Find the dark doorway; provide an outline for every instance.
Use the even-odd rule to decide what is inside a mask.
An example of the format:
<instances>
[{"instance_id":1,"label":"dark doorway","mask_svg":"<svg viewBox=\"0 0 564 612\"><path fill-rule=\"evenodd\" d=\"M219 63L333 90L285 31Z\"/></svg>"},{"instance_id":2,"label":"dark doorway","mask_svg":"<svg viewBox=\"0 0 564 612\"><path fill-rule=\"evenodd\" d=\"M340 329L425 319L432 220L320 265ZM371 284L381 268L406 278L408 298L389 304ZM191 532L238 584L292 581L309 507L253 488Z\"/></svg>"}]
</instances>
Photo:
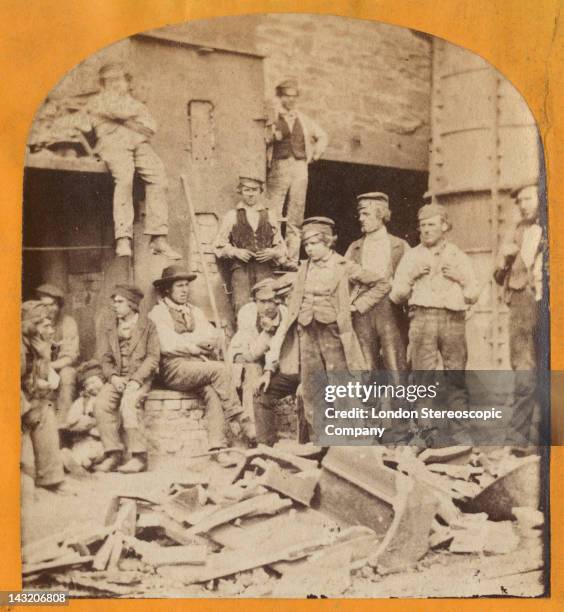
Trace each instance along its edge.
<instances>
[{"instance_id":1,"label":"dark doorway","mask_svg":"<svg viewBox=\"0 0 564 612\"><path fill-rule=\"evenodd\" d=\"M422 198L427 188L428 176L427 172L322 160L309 165L309 181L306 208L306 216L328 216L336 221L336 229L338 236L337 251L343 254L352 241L360 237L356 206L356 195L373 191L382 191L389 195L392 215L388 228L391 233L405 239L413 246L418 242L417 221L417 212L421 204Z\"/></svg>"}]
</instances>

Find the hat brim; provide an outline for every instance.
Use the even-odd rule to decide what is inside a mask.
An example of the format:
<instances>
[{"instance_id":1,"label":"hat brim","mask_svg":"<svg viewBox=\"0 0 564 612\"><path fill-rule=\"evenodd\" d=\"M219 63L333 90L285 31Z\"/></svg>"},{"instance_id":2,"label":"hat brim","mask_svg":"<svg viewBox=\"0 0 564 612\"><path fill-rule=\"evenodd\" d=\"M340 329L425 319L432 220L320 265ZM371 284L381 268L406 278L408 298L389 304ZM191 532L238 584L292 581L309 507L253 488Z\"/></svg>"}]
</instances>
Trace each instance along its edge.
<instances>
[{"instance_id":1,"label":"hat brim","mask_svg":"<svg viewBox=\"0 0 564 612\"><path fill-rule=\"evenodd\" d=\"M157 279L153 281L153 286L157 288L161 288L162 287L170 284L174 282L182 280L186 280L190 282L194 281L197 277L197 274L191 273L189 274L182 274L164 278Z\"/></svg>"}]
</instances>

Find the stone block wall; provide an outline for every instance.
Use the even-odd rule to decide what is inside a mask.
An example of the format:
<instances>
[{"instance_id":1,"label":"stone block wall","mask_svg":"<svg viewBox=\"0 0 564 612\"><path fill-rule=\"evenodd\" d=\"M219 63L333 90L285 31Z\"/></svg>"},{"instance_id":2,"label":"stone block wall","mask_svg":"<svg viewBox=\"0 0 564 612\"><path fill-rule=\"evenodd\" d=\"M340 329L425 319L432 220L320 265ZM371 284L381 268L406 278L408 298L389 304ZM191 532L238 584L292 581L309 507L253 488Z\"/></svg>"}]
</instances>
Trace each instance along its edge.
<instances>
[{"instance_id":1,"label":"stone block wall","mask_svg":"<svg viewBox=\"0 0 564 612\"><path fill-rule=\"evenodd\" d=\"M273 97L275 85L289 77L298 78L301 92L300 107L329 133L330 145L324 157L333 160L426 170L428 166L428 146L430 135L431 43L429 38L408 29L376 22L328 16L293 14L271 14L261 16L256 20L255 39L257 51L265 56L265 90L267 99Z\"/></svg>"}]
</instances>

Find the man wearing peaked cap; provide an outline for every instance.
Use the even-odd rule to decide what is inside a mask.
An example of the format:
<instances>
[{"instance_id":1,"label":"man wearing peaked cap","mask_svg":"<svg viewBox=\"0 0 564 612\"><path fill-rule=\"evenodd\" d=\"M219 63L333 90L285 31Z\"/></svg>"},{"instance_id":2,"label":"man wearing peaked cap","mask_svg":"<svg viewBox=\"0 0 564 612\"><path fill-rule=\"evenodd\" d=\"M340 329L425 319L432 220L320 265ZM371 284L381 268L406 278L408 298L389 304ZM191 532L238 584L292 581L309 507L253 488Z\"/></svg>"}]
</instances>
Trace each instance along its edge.
<instances>
[{"instance_id":1,"label":"man wearing peaked cap","mask_svg":"<svg viewBox=\"0 0 564 612\"><path fill-rule=\"evenodd\" d=\"M53 330L47 306L39 301L31 300L22 303L21 314L22 318L21 347L20 401L22 430L29 434L33 450L33 466L22 465L22 472L30 471L36 486L43 487L58 493L65 493L69 492L65 482L62 457L60 452L57 422L52 403L48 398L59 382L57 374L50 368L50 343L46 338Z\"/></svg>"},{"instance_id":2,"label":"man wearing peaked cap","mask_svg":"<svg viewBox=\"0 0 564 612\"><path fill-rule=\"evenodd\" d=\"M467 349L465 315L468 308L477 301L479 295L477 281L470 258L446 237L450 227L446 208L438 204L428 204L421 207L418 214L421 243L406 253L400 262L394 278L390 299L397 304L407 301L410 312L409 342L412 368L422 372L421 384L432 384L436 375L431 372L438 367L437 355L441 356L448 387L445 397L449 400L449 409L468 409L469 398L464 376L467 360Z\"/></svg>"},{"instance_id":3,"label":"man wearing peaked cap","mask_svg":"<svg viewBox=\"0 0 564 612\"><path fill-rule=\"evenodd\" d=\"M87 470L104 459L104 447L101 441L94 413L96 398L104 385L104 377L101 364L96 358L81 364L77 369L77 377L80 395L73 403L69 411L65 425L66 434L70 444L61 450L65 467L69 472L78 465Z\"/></svg>"},{"instance_id":4,"label":"man wearing peaked cap","mask_svg":"<svg viewBox=\"0 0 564 612\"><path fill-rule=\"evenodd\" d=\"M308 164L320 159L328 144L328 137L324 130L315 122L305 114L295 109L299 96L297 81L291 79L281 82L276 88L276 94L279 105L279 109L268 123L266 130L268 168L267 181L267 190L271 208L278 220L285 220L289 259L296 264L299 258L300 243L298 229L301 225L304 217L308 178Z\"/></svg>"},{"instance_id":5,"label":"man wearing peaked cap","mask_svg":"<svg viewBox=\"0 0 564 612\"><path fill-rule=\"evenodd\" d=\"M158 336L154 323L139 313L139 306L144 293L135 285L119 284L113 288L110 299L114 315L101 330L97 343L105 382L95 401L94 411L106 458L94 469L101 472L118 471L125 473L134 473L147 470L147 450L143 422L143 412L144 402L158 368L160 353Z\"/></svg>"},{"instance_id":6,"label":"man wearing peaked cap","mask_svg":"<svg viewBox=\"0 0 564 612\"><path fill-rule=\"evenodd\" d=\"M344 256L364 268L376 269L387 283L387 288L380 283L370 288L357 283L352 297L353 313L353 324L365 356L371 369L375 371L383 368L389 371L390 383L399 384L399 372L407 370L406 346L402 327L403 319L401 311L388 299L394 274L400 261L409 248L405 240L388 233L386 225L390 219L389 199L387 194L380 192L370 192L357 195L357 207L359 220L363 237L351 244Z\"/></svg>"},{"instance_id":7,"label":"man wearing peaked cap","mask_svg":"<svg viewBox=\"0 0 564 612\"><path fill-rule=\"evenodd\" d=\"M508 439L516 435L532 442L537 433L532 428L535 412L538 408L537 389L537 343L540 336L537 329L543 303L543 258L546 246L546 241L539 220L539 196L537 183L526 183L511 191L511 195L519 210L520 220L516 227L511 230L500 247L493 279L503 287L505 300L509 308L510 364L515 373L513 415L509 425L510 430Z\"/></svg>"},{"instance_id":8,"label":"man wearing peaked cap","mask_svg":"<svg viewBox=\"0 0 564 612\"><path fill-rule=\"evenodd\" d=\"M146 212L144 233L150 236L150 250L155 254L161 254L171 259L182 259L181 255L174 250L167 241L168 229L168 204L166 196L167 180L164 165L148 141L156 133L157 125L146 106L131 94L131 77L122 63L112 63L101 67L99 74L101 91L89 99L87 110L97 137L96 152L107 165L114 181L113 209L116 246L116 255L130 257L132 253L131 246L133 234L134 209L133 204L133 179L136 172L145 184L145 196Z\"/></svg>"},{"instance_id":9,"label":"man wearing peaked cap","mask_svg":"<svg viewBox=\"0 0 564 612\"><path fill-rule=\"evenodd\" d=\"M215 358L215 352L218 346L220 332L209 321L203 311L189 302L189 284L196 276L178 265L164 270L160 279L155 280L154 284L161 294L161 298L149 313L150 318L156 326L160 343L161 359L161 373L163 381L168 388L180 391L196 391L202 394L206 404L207 416L209 451L226 447L225 425L228 420L233 430L237 428L235 423L240 424L250 442L254 440L254 428L251 422L243 417L241 404L232 386L228 369L225 364Z\"/></svg>"},{"instance_id":10,"label":"man wearing peaked cap","mask_svg":"<svg viewBox=\"0 0 564 612\"><path fill-rule=\"evenodd\" d=\"M280 233L278 219L263 205L262 196L264 181L252 173L247 172L240 176L237 190L241 197L235 208L229 211L223 219L214 246L215 256L229 262L232 305L235 313L251 299L251 289L256 282L271 276L275 266L284 262L287 258L285 244Z\"/></svg>"},{"instance_id":11,"label":"man wearing peaked cap","mask_svg":"<svg viewBox=\"0 0 564 612\"><path fill-rule=\"evenodd\" d=\"M282 304L279 292L287 287L287 282L280 287L277 280L271 278L260 281L252 289L253 300L240 309L237 319L237 331L230 342L229 353L230 360L234 362L234 370L240 385L244 406L248 401L252 408L255 419L257 442L273 446L277 439L277 433L275 425L274 402L288 395L295 393L298 383L297 376L283 376L277 371L281 344L284 334L284 329L287 318L287 307Z\"/></svg>"},{"instance_id":12,"label":"man wearing peaked cap","mask_svg":"<svg viewBox=\"0 0 564 612\"><path fill-rule=\"evenodd\" d=\"M78 325L73 317L63 312L64 300L64 292L53 284L42 284L34 290L38 299L46 306L54 328L54 336L52 340L52 360L51 367L56 371L60 378L60 382L57 390L53 392L52 396L56 403L56 413L59 424L62 428L73 400L76 396L76 365L79 359L80 343Z\"/></svg>"},{"instance_id":13,"label":"man wearing peaked cap","mask_svg":"<svg viewBox=\"0 0 564 612\"><path fill-rule=\"evenodd\" d=\"M334 234L334 221L326 217L310 217L303 222L302 237L308 260L302 263L297 273L295 283L288 299L288 319L280 353L280 373L287 376L300 375L302 387L305 418L309 429L309 436L313 435L314 412L325 405L324 397L320 395L320 389L325 386L333 372L349 372L353 375L359 371L366 370L367 366L357 337L353 329L350 309L351 285L360 282L370 286L383 281L374 273L367 270L337 254L333 249L336 238Z\"/></svg>"}]
</instances>

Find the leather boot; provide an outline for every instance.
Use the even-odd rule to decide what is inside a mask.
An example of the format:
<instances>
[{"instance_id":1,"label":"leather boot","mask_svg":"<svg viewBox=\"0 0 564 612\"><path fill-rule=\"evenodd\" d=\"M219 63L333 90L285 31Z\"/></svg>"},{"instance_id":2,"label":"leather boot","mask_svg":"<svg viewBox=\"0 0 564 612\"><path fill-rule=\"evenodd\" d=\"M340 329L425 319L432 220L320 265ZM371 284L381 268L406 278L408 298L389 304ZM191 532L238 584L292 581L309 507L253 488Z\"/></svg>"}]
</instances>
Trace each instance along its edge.
<instances>
[{"instance_id":1,"label":"leather boot","mask_svg":"<svg viewBox=\"0 0 564 612\"><path fill-rule=\"evenodd\" d=\"M116 470L122 461L122 453L119 451L113 451L106 453L105 459L94 468L94 471L99 472L111 472Z\"/></svg>"},{"instance_id":2,"label":"leather boot","mask_svg":"<svg viewBox=\"0 0 564 612\"><path fill-rule=\"evenodd\" d=\"M147 461L145 453L133 453L131 459L124 464L118 467L117 471L121 473L125 473L129 474L142 472L147 470Z\"/></svg>"},{"instance_id":3,"label":"leather boot","mask_svg":"<svg viewBox=\"0 0 564 612\"><path fill-rule=\"evenodd\" d=\"M180 260L183 258L181 254L174 250L171 245L167 242L166 236L161 235L159 236L153 236L150 242L149 246L152 254L159 254L163 255L168 258L174 260Z\"/></svg>"}]
</instances>

